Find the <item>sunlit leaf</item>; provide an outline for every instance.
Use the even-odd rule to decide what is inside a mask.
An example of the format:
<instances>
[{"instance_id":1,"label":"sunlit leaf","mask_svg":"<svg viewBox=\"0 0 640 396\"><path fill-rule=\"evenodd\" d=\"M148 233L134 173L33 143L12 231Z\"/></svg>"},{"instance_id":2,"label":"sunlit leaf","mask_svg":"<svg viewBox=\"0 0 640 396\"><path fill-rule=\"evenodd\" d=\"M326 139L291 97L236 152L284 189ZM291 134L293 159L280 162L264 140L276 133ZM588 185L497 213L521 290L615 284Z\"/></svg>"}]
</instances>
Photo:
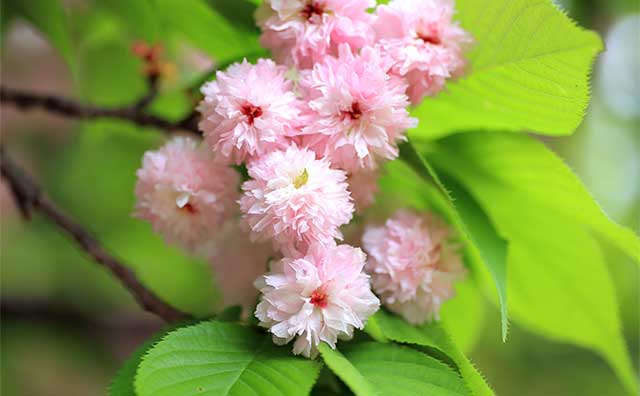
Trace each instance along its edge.
<instances>
[{"instance_id":1,"label":"sunlit leaf","mask_svg":"<svg viewBox=\"0 0 640 396\"><path fill-rule=\"evenodd\" d=\"M602 354L610 363L630 390L635 387L631 365L620 331L620 322L614 289L594 234L608 241L636 259L640 253L640 242L633 232L612 222L602 211L570 169L541 143L526 135L481 132L456 135L437 142L428 155L436 165L450 174L466 187L487 213L498 230L509 241L508 268L508 288L511 312L518 322L549 337L591 348Z\"/></svg>"},{"instance_id":2,"label":"sunlit leaf","mask_svg":"<svg viewBox=\"0 0 640 396\"><path fill-rule=\"evenodd\" d=\"M439 176L423 156L416 151L412 143L404 143L401 148L400 158L407 163L424 179L438 188L445 199L451 219L460 232L467 243L467 247L473 255L478 256L491 275L497 290L500 303L501 319L501 332L503 340L507 338L508 324L508 314L506 281L506 242L497 233L491 222L473 199L463 189L452 183L445 185Z\"/></svg>"},{"instance_id":3,"label":"sunlit leaf","mask_svg":"<svg viewBox=\"0 0 640 396\"><path fill-rule=\"evenodd\" d=\"M399 396L423 394L428 395L456 396L469 395L469 392L460 378L449 366L419 351L393 344L368 342L347 345L339 350L333 350L325 344L320 345L320 351L325 362L351 389L358 396Z\"/></svg>"},{"instance_id":4,"label":"sunlit leaf","mask_svg":"<svg viewBox=\"0 0 640 396\"><path fill-rule=\"evenodd\" d=\"M534 131L541 134L558 135L571 134L582 120L589 98L589 75L594 58L603 46L598 34L578 27L549 0L456 0L456 18L474 37L475 45L469 54L470 64L468 75L456 82L448 84L448 91L427 100L413 112L423 120L413 136L433 138L467 130Z\"/></svg>"},{"instance_id":5,"label":"sunlit leaf","mask_svg":"<svg viewBox=\"0 0 640 396\"><path fill-rule=\"evenodd\" d=\"M472 394L478 396L490 396L494 393L479 372L465 355L461 352L442 327L437 323L430 323L420 326L412 326L403 319L382 309L369 319L365 330L374 338L380 341L390 340L402 343L413 344L431 348L439 351L454 361Z\"/></svg>"}]
</instances>

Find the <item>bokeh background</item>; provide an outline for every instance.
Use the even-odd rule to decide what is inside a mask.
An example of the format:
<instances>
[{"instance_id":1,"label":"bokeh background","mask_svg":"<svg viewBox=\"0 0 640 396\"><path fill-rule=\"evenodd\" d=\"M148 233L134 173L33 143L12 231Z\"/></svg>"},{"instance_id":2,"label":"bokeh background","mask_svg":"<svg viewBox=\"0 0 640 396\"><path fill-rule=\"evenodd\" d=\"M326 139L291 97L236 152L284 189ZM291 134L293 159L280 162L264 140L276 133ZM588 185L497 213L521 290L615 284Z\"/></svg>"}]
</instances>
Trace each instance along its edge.
<instances>
[{"instance_id":1,"label":"bokeh background","mask_svg":"<svg viewBox=\"0 0 640 396\"><path fill-rule=\"evenodd\" d=\"M3 396L102 395L123 359L139 344L162 326L158 320L140 311L127 293L106 272L93 263L45 221L37 217L29 224L22 223L5 186L1 186L0 254L1 326L0 392ZM1 112L1 138L6 148L43 183L55 200L69 213L93 231L114 252L129 263L146 283L182 308L205 316L221 306L210 266L165 246L146 225L129 217L133 202L134 172L144 151L161 143L158 132L142 130L117 121L81 123L38 112L21 113L3 105ZM605 211L616 221L638 231L640 226L640 13L638 0L566 0L557 3L582 25L602 33L607 49L597 61L592 81L593 99L584 122L573 136L544 140L576 170ZM2 15L1 79L3 85L76 97L100 105L128 105L144 94L146 87L141 71L142 63L129 50L138 33L103 1L73 0L64 2L74 38L76 62L71 68L58 53L28 22ZM507 344L501 342L498 330L499 317L496 308L486 301L473 308L477 328L463 346L500 395L552 395L613 396L625 394L605 362L590 351L545 340L512 324ZM179 33L163 43L165 61L160 96L151 106L152 112L175 120L189 112L197 98L183 93L214 65L213 59L190 45ZM626 340L637 370L640 344L639 298L639 267L614 250L606 252L610 270L616 285Z\"/></svg>"}]
</instances>

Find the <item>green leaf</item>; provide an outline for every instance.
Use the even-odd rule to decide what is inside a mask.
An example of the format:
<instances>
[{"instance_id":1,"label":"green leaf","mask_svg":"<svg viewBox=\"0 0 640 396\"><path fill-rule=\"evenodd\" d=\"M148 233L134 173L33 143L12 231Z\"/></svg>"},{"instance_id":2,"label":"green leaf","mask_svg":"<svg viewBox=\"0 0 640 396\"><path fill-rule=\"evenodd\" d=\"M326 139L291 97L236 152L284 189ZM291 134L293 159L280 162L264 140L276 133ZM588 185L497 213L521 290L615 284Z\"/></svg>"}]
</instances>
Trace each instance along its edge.
<instances>
[{"instance_id":1,"label":"green leaf","mask_svg":"<svg viewBox=\"0 0 640 396\"><path fill-rule=\"evenodd\" d=\"M177 2L170 0L154 0L155 9L165 27L181 34L193 44L209 54L217 62L223 62L230 59L235 59L248 53L255 52L262 49L258 44L257 33L248 33L245 29L234 26L222 15L203 0L184 0Z\"/></svg>"},{"instance_id":2,"label":"green leaf","mask_svg":"<svg viewBox=\"0 0 640 396\"><path fill-rule=\"evenodd\" d=\"M381 309L373 317L369 318L365 330L375 339L379 341L391 340L397 342L418 345L435 349L451 359L457 366L467 386L475 396L490 396L494 394L482 376L469 360L458 348L441 326L437 323L430 323L420 326L412 326L399 317Z\"/></svg>"},{"instance_id":3,"label":"green leaf","mask_svg":"<svg viewBox=\"0 0 640 396\"><path fill-rule=\"evenodd\" d=\"M135 385L138 396L193 396L207 394L219 396L233 395L238 396L252 395L261 396L300 396L308 394L320 371L320 364L314 361L293 356L289 347L276 347L269 336L237 324L209 321L191 327L183 328L169 334L146 355L139 367Z\"/></svg>"},{"instance_id":4,"label":"green leaf","mask_svg":"<svg viewBox=\"0 0 640 396\"><path fill-rule=\"evenodd\" d=\"M357 396L375 396L379 395L374 385L358 371L358 369L337 350L332 349L327 343L321 343L318 348L325 363L330 369L342 379Z\"/></svg>"},{"instance_id":5,"label":"green leaf","mask_svg":"<svg viewBox=\"0 0 640 396\"><path fill-rule=\"evenodd\" d=\"M341 349L342 353L323 344L320 348L324 361L352 390L358 396L387 396L430 395L455 396L470 395L464 383L453 369L437 360L419 351L398 345L386 343L365 342L346 345Z\"/></svg>"},{"instance_id":6,"label":"green leaf","mask_svg":"<svg viewBox=\"0 0 640 396\"><path fill-rule=\"evenodd\" d=\"M8 10L11 15L21 17L29 22L44 35L59 52L71 69L73 74L75 71L75 63L74 54L71 37L66 14L59 0L31 0L27 1L19 0L3 0L3 11Z\"/></svg>"},{"instance_id":7,"label":"green leaf","mask_svg":"<svg viewBox=\"0 0 640 396\"><path fill-rule=\"evenodd\" d=\"M499 231L508 227L498 222L498 209L510 210L517 209L537 209L548 217L557 213L589 227L596 233L616 246L631 257L640 261L640 239L630 230L615 223L605 214L573 172L552 152L540 142L530 136L480 132L463 134L441 140L430 146L434 148L428 155L434 163L462 182L490 215ZM505 231L501 235L508 235Z\"/></svg>"},{"instance_id":8,"label":"green leaf","mask_svg":"<svg viewBox=\"0 0 640 396\"><path fill-rule=\"evenodd\" d=\"M483 296L475 285L473 276L469 276L464 280L455 284L456 293L454 297L444 303L440 309L441 324L461 351L467 353L471 351L478 340L482 335L485 311L485 302Z\"/></svg>"},{"instance_id":9,"label":"green leaf","mask_svg":"<svg viewBox=\"0 0 640 396\"><path fill-rule=\"evenodd\" d=\"M428 98L413 113L424 120L412 135L433 138L467 130L492 130L515 131L530 130L541 134L558 135L571 134L582 120L589 98L589 76L593 59L603 47L600 37L595 33L578 27L549 0L457 0L456 4L457 14L462 26L474 36L475 44L468 56L470 61L468 75L449 85L447 91L434 98Z\"/></svg>"},{"instance_id":10,"label":"green leaf","mask_svg":"<svg viewBox=\"0 0 640 396\"><path fill-rule=\"evenodd\" d=\"M635 389L634 375L621 333L615 292L597 241L592 233L612 243L636 259L640 253L640 242L633 232L612 222L592 199L582 184L569 168L540 142L526 135L481 132L456 135L437 142L429 155L435 165L450 174L466 187L487 213L499 231L509 242L508 267L508 289L511 311L515 320L529 329L555 339L594 349L607 359L629 390Z\"/></svg>"},{"instance_id":11,"label":"green leaf","mask_svg":"<svg viewBox=\"0 0 640 396\"><path fill-rule=\"evenodd\" d=\"M143 40L150 43L154 43L158 41L160 37L160 28L157 16L149 0L98 0L96 5L105 7L120 17L128 29L132 32L136 39Z\"/></svg>"},{"instance_id":12,"label":"green leaf","mask_svg":"<svg viewBox=\"0 0 640 396\"><path fill-rule=\"evenodd\" d=\"M261 33L257 25L254 16L257 6L254 2L247 0L207 0L209 4L235 27L256 35Z\"/></svg>"},{"instance_id":13,"label":"green leaf","mask_svg":"<svg viewBox=\"0 0 640 396\"><path fill-rule=\"evenodd\" d=\"M461 188L451 182L447 187L440 179L440 176L434 171L429 163L418 153L413 145L409 142L402 145L400 149L400 158L408 164L426 181L438 187L442 194L446 198L449 209L449 216L467 243L467 248L471 250L471 254L479 258L491 275L497 290L500 303L501 321L501 332L503 340L507 339L508 323L506 277L506 243L497 233L494 226L474 200Z\"/></svg>"},{"instance_id":14,"label":"green leaf","mask_svg":"<svg viewBox=\"0 0 640 396\"><path fill-rule=\"evenodd\" d=\"M103 36L94 39L85 43L79 52L80 72L79 84L82 96L88 101L94 104L108 106L128 105L134 102L145 93L147 88L145 80L140 71L140 63L131 52L129 45L124 38L117 36L111 30L107 30Z\"/></svg>"}]
</instances>

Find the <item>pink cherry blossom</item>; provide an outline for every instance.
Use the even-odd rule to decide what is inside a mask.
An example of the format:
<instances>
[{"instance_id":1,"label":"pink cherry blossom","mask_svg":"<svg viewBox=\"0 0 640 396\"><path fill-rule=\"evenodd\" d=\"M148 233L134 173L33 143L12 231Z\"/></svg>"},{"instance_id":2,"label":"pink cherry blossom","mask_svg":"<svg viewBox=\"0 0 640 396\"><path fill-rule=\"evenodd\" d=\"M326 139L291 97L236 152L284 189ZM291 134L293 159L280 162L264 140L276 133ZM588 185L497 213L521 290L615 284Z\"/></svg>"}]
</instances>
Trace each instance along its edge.
<instances>
[{"instance_id":1,"label":"pink cherry blossom","mask_svg":"<svg viewBox=\"0 0 640 396\"><path fill-rule=\"evenodd\" d=\"M413 104L419 104L425 96L435 95L442 90L447 79L459 76L463 73L467 62L462 51L472 43L471 36L452 20L454 12L454 0L393 0L387 5L380 5L377 9L374 27L378 44L394 61L392 73L407 78L409 85L408 94Z\"/></svg>"},{"instance_id":2,"label":"pink cherry blossom","mask_svg":"<svg viewBox=\"0 0 640 396\"><path fill-rule=\"evenodd\" d=\"M329 162L325 159L317 160L314 152L307 149L292 146L283 151L274 151L248 164L248 173L251 178L242 185L243 194L239 202L244 219L250 230L254 240L270 240L287 255L298 253L304 254L308 246L313 242L332 244L334 239L342 237L338 227L350 221L354 208L347 189L345 172L330 168Z\"/></svg>"},{"instance_id":3,"label":"pink cherry blossom","mask_svg":"<svg viewBox=\"0 0 640 396\"><path fill-rule=\"evenodd\" d=\"M307 357L316 357L319 342L325 342L334 348L338 338L351 339L354 328L363 329L368 317L379 309L379 301L371 291L368 277L363 271L365 256L360 249L345 245L329 247L313 243L309 249L307 255L297 259L285 258L273 264L272 271L255 282L262 294L261 300L256 309L255 315L260 320L260 325L269 329L276 344L283 345L296 338L293 347L294 354L301 354Z\"/></svg>"},{"instance_id":4,"label":"pink cherry blossom","mask_svg":"<svg viewBox=\"0 0 640 396\"><path fill-rule=\"evenodd\" d=\"M441 304L455 295L453 283L464 277L465 271L455 246L450 241L450 231L442 221L430 214L418 214L405 210L398 210L382 227L368 227L363 237L363 248L369 255L366 270L371 275L373 289L387 308L401 315L410 323L419 324L438 317Z\"/></svg>"},{"instance_id":5,"label":"pink cherry blossom","mask_svg":"<svg viewBox=\"0 0 640 396\"><path fill-rule=\"evenodd\" d=\"M299 105L295 95L292 91L292 83L285 78L286 68L266 59L259 59L255 66L245 61L230 66L226 72L218 71L216 80L205 84L201 89L205 97L198 107L203 116L199 126L204 133L206 142L221 158L237 164L262 155L274 149L285 148L288 144L287 136L295 133L297 120L299 116Z\"/></svg>"},{"instance_id":6,"label":"pink cherry blossom","mask_svg":"<svg viewBox=\"0 0 640 396\"><path fill-rule=\"evenodd\" d=\"M175 137L158 150L146 152L143 159L143 166L137 172L135 217L149 221L153 226L155 231L163 236L167 242L180 245L190 250L196 250L211 238L227 219L233 214L238 193L239 176L236 171L215 161L209 150L200 146L196 140L185 137Z\"/></svg>"},{"instance_id":7,"label":"pink cherry blossom","mask_svg":"<svg viewBox=\"0 0 640 396\"><path fill-rule=\"evenodd\" d=\"M398 156L398 142L406 139L404 133L406 129L417 126L417 120L410 117L407 108L409 104L405 91L406 87L401 80L392 78L386 73L387 69L386 61L377 50L371 47L364 47L359 55L354 55L347 45L341 45L339 57L328 57L321 63L315 65L313 70L301 72L300 88L308 103L307 125L303 130L306 144L313 149L321 156L328 157L335 166L350 172L356 172L362 169L374 170L381 160L392 160Z\"/></svg>"},{"instance_id":8,"label":"pink cherry blossom","mask_svg":"<svg viewBox=\"0 0 640 396\"><path fill-rule=\"evenodd\" d=\"M252 312L258 300L258 291L254 286L254 281L266 272L269 259L278 256L270 244L252 242L247 232L241 229L237 219L231 219L226 222L224 226L217 234L209 251L209 261L214 272L216 284L221 295L224 306L237 305L242 307L246 317Z\"/></svg>"},{"instance_id":9,"label":"pink cherry blossom","mask_svg":"<svg viewBox=\"0 0 640 396\"><path fill-rule=\"evenodd\" d=\"M379 188L377 181L378 176L378 172L363 170L349 174L347 179L350 193L355 205L356 212L360 214L375 201L375 194L378 192Z\"/></svg>"},{"instance_id":10,"label":"pink cherry blossom","mask_svg":"<svg viewBox=\"0 0 640 396\"><path fill-rule=\"evenodd\" d=\"M257 24L262 28L261 44L271 50L277 62L301 68L309 68L329 54L336 54L338 45L345 44L356 50L372 42L374 36L371 24L373 16L366 10L375 6L375 0L265 0L256 13Z\"/></svg>"}]
</instances>

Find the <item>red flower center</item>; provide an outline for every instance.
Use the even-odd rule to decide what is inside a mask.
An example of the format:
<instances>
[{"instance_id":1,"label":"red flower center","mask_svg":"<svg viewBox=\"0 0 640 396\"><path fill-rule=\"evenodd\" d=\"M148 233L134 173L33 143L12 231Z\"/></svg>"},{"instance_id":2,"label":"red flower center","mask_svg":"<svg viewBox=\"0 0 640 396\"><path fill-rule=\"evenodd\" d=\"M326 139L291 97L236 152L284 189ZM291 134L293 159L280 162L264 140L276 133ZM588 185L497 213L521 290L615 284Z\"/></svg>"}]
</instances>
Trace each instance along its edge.
<instances>
[{"instance_id":1,"label":"red flower center","mask_svg":"<svg viewBox=\"0 0 640 396\"><path fill-rule=\"evenodd\" d=\"M247 118L250 125L253 125L255 117L256 118L262 116L263 112L262 108L258 106L255 106L249 103L247 103L242 106L241 111Z\"/></svg>"},{"instance_id":2,"label":"red flower center","mask_svg":"<svg viewBox=\"0 0 640 396\"><path fill-rule=\"evenodd\" d=\"M418 32L417 34L418 38L419 38L425 42L428 43L435 45L440 45L441 41L436 32L432 31L433 32L426 32L428 33L422 32Z\"/></svg>"},{"instance_id":3,"label":"red flower center","mask_svg":"<svg viewBox=\"0 0 640 396\"><path fill-rule=\"evenodd\" d=\"M310 301L313 305L321 308L325 308L328 304L328 296L324 291L320 289L316 289L311 295Z\"/></svg>"},{"instance_id":4,"label":"red flower center","mask_svg":"<svg viewBox=\"0 0 640 396\"><path fill-rule=\"evenodd\" d=\"M311 0L301 12L302 17L308 20L312 19L312 17L317 16L321 16L324 12L324 7L316 2Z\"/></svg>"},{"instance_id":5,"label":"red flower center","mask_svg":"<svg viewBox=\"0 0 640 396\"><path fill-rule=\"evenodd\" d=\"M186 203L185 205L180 208L184 211L185 211L190 214L194 214L197 213L197 209L191 204L190 203Z\"/></svg>"},{"instance_id":6,"label":"red flower center","mask_svg":"<svg viewBox=\"0 0 640 396\"><path fill-rule=\"evenodd\" d=\"M361 117L363 113L359 103L357 102L353 102L350 110L343 111L343 115L348 117L352 120L359 120Z\"/></svg>"}]
</instances>

